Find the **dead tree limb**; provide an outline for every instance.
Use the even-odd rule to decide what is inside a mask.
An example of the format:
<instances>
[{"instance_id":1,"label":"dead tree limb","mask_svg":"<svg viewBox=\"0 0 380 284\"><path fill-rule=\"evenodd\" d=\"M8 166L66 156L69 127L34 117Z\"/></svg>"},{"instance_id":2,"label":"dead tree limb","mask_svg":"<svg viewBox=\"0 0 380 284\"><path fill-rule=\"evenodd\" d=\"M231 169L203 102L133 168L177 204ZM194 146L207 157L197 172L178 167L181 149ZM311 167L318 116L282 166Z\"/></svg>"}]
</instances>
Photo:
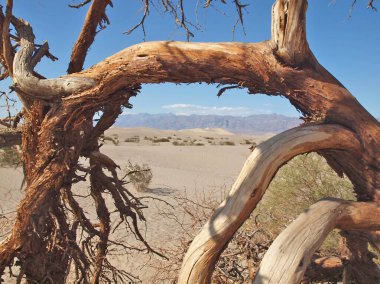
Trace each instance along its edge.
<instances>
[{"instance_id":1,"label":"dead tree limb","mask_svg":"<svg viewBox=\"0 0 380 284\"><path fill-rule=\"evenodd\" d=\"M95 38L97 30L98 25L103 26L102 22L104 21L108 24L110 24L105 12L107 6L112 4L110 0L94 0L91 5L86 16L84 24L80 34L73 48L69 65L67 72L72 73L81 71L89 48L93 42Z\"/></svg>"},{"instance_id":2,"label":"dead tree limb","mask_svg":"<svg viewBox=\"0 0 380 284\"><path fill-rule=\"evenodd\" d=\"M346 129L336 125L316 125L311 126L295 128L278 135L257 146L245 163L226 200L222 203L191 244L184 258L182 268L179 276L178 283L209 283L216 262L223 249L238 229L248 217L261 199L269 184L280 167L290 159L300 154L325 149L338 149L347 151L348 156L360 152L361 146L354 134Z\"/></svg>"},{"instance_id":3,"label":"dead tree limb","mask_svg":"<svg viewBox=\"0 0 380 284\"><path fill-rule=\"evenodd\" d=\"M34 45L34 35L31 26L26 21L12 17L12 22L20 36L20 49L15 55L13 65L13 87L19 94L33 98L38 98L48 100L56 100L63 96L84 90L94 86L95 82L90 79L74 77L61 77L53 79L41 79L36 77L33 70L36 58L40 56L34 57L35 46Z\"/></svg>"},{"instance_id":4,"label":"dead tree limb","mask_svg":"<svg viewBox=\"0 0 380 284\"><path fill-rule=\"evenodd\" d=\"M262 260L259 271L257 272L254 283L300 283L306 270L309 266L312 255L319 247L332 229L337 228L349 231L355 230L362 231L371 231L380 229L380 205L373 203L357 202L353 202L337 199L326 199L320 201L313 205L304 212L281 233L272 244ZM376 279L380 274L380 269L373 264L372 267L372 272L367 271L366 275L367 283L374 283L372 279Z\"/></svg>"},{"instance_id":5,"label":"dead tree limb","mask_svg":"<svg viewBox=\"0 0 380 284\"><path fill-rule=\"evenodd\" d=\"M7 66L8 73L12 76L13 72L13 52L11 43L9 35L10 24L12 16L13 2L13 0L7 0L6 5L6 11L5 16L3 20L2 31L2 47L3 51L2 52L6 66Z\"/></svg>"}]
</instances>

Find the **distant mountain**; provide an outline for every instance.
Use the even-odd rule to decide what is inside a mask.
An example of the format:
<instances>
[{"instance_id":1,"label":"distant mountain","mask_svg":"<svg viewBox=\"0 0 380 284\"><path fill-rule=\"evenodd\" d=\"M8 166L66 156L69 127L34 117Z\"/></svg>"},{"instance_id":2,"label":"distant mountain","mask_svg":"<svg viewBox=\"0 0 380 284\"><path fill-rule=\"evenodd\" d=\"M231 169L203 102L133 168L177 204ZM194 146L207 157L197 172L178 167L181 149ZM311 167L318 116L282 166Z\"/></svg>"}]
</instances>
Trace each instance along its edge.
<instances>
[{"instance_id":1,"label":"distant mountain","mask_svg":"<svg viewBox=\"0 0 380 284\"><path fill-rule=\"evenodd\" d=\"M255 134L272 133L278 133L298 125L303 122L297 118L274 114L265 114L253 115L245 117L231 116L207 115L191 115L187 116L183 115L176 115L168 113L164 114L143 114L121 115L116 122L116 126L125 127L145 127L161 129L171 129L175 130L197 128L222 128L235 133Z\"/></svg>"}]
</instances>

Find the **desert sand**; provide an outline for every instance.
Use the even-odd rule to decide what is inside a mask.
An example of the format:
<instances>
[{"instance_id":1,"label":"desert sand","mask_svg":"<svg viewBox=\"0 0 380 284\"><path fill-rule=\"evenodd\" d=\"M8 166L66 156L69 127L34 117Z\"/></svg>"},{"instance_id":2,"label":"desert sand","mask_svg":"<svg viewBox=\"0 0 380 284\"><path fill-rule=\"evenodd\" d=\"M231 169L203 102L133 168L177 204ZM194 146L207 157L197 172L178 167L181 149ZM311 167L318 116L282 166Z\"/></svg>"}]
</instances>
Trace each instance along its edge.
<instances>
[{"instance_id":1,"label":"desert sand","mask_svg":"<svg viewBox=\"0 0 380 284\"><path fill-rule=\"evenodd\" d=\"M259 142L269 137L271 134L258 137L239 135L235 135L223 129L192 129L176 131L144 128L118 128L114 127L105 133L106 138L101 151L110 156L122 169L129 162L141 164L146 164L152 169L153 179L146 192L138 192L129 184L129 189L138 196L147 196L160 198L169 201L171 197L186 192L187 197L194 198L199 194L216 195L218 199L229 190L250 152L249 148L251 142ZM23 177L21 168L0 168L0 202L1 214L11 219L23 194L21 187ZM143 224L142 228L148 241L154 246L159 246L166 242L171 243L176 237L176 227L157 213L161 210L160 202L146 201L149 208L144 211L147 220L146 229ZM150 258L138 257L132 254L113 257L112 262L137 274L144 283L150 283L151 271L143 265ZM83 183L75 186L78 193L87 193L88 184ZM133 237L124 231L117 231L116 236L129 239ZM91 205L91 200L82 200L81 204L87 207ZM86 164L85 159L80 162ZM7 232L1 231L2 235Z\"/></svg>"}]
</instances>

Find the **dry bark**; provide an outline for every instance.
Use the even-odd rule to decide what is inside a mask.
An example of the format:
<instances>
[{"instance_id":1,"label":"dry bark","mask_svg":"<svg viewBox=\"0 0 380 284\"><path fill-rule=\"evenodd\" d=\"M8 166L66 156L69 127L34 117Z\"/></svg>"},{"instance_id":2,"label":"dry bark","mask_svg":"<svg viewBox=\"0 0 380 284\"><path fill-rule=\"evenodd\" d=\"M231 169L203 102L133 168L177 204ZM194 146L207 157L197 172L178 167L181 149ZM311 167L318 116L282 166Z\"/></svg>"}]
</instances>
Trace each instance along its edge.
<instances>
[{"instance_id":1,"label":"dry bark","mask_svg":"<svg viewBox=\"0 0 380 284\"><path fill-rule=\"evenodd\" d=\"M255 277L254 283L300 283L306 270L310 263L311 258L316 249L320 246L327 235L332 229L337 228L349 231L353 230L364 231L380 230L380 207L377 203L356 202L352 202L336 199L327 199L318 202L310 207L286 228L275 240L265 255L261 263L260 268ZM362 276L358 280L362 283L376 283L380 275L380 269L373 263L371 257L364 262L368 264L372 263L371 269L366 270L361 272ZM358 270L362 269L364 265L361 265Z\"/></svg>"},{"instance_id":2,"label":"dry bark","mask_svg":"<svg viewBox=\"0 0 380 284\"><path fill-rule=\"evenodd\" d=\"M91 5L86 17L83 27L79 36L73 48L69 65L67 72L70 73L78 72L82 70L88 50L95 38L97 31L98 25L102 27L102 23L103 21L109 24L108 18L105 12L107 6L112 5L110 0L94 0Z\"/></svg>"}]
</instances>

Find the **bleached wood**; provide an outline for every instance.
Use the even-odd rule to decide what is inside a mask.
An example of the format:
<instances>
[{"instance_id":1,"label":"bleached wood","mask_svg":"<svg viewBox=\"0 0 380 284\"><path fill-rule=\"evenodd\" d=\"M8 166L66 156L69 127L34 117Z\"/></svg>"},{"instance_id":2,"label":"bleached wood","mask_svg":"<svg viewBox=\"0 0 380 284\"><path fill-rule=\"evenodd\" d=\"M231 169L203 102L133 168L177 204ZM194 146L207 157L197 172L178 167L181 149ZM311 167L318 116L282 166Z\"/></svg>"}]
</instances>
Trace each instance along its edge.
<instances>
[{"instance_id":1,"label":"bleached wood","mask_svg":"<svg viewBox=\"0 0 380 284\"><path fill-rule=\"evenodd\" d=\"M226 200L222 203L191 244L185 256L179 278L178 283L209 283L215 263L223 249L237 230L249 216L260 200L273 177L281 166L292 158L300 154L323 149L340 149L350 152L360 151L361 146L353 133L343 127L335 125L315 125L295 128L282 133L261 144L254 150L245 163Z\"/></svg>"},{"instance_id":2,"label":"bleached wood","mask_svg":"<svg viewBox=\"0 0 380 284\"><path fill-rule=\"evenodd\" d=\"M281 233L272 244L262 260L259 270L255 278L254 283L259 284L267 284L271 283L276 284L300 283L314 253L320 246L330 231L336 228L347 230L380 230L380 205L374 203L354 202L330 198L318 202L306 210Z\"/></svg>"},{"instance_id":3,"label":"bleached wood","mask_svg":"<svg viewBox=\"0 0 380 284\"><path fill-rule=\"evenodd\" d=\"M38 98L48 100L55 100L61 97L86 90L96 85L95 80L86 77L66 76L60 77L53 79L41 79L34 76L33 69L41 58L41 53L37 56L33 57L35 48L34 47L34 35L31 26L24 20L13 17L12 21L20 36L20 49L15 55L13 63L13 86L21 95L25 95L31 98Z\"/></svg>"}]
</instances>

